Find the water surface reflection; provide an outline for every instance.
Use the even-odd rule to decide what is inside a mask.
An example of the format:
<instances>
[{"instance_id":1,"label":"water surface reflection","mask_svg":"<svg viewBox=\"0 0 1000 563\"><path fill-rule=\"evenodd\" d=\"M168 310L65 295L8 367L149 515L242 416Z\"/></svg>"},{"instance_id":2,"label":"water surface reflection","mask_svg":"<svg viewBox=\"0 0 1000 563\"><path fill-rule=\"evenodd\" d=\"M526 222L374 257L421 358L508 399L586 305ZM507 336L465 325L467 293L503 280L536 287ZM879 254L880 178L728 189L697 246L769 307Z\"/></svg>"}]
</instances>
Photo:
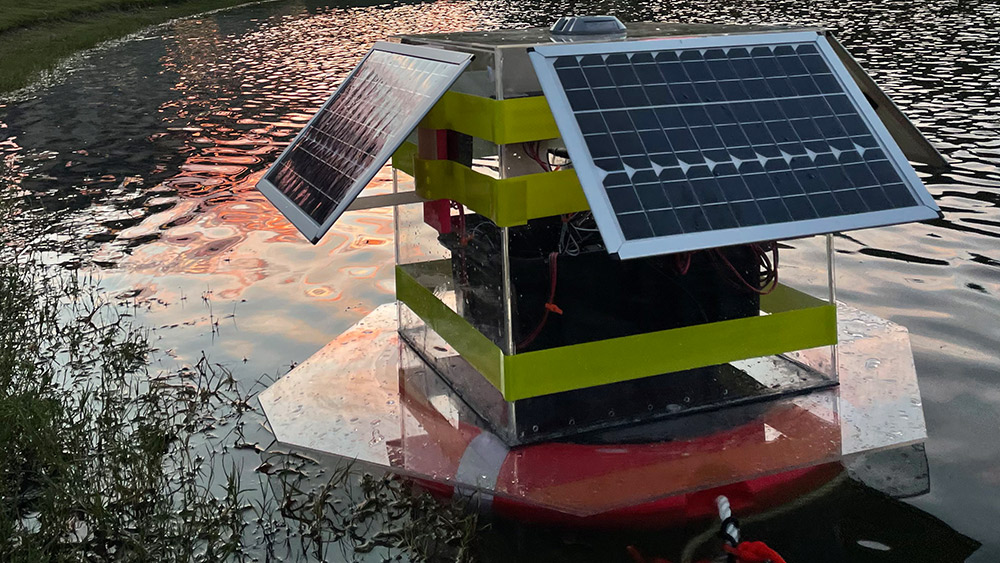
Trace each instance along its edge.
<instances>
[{"instance_id":1,"label":"water surface reflection","mask_svg":"<svg viewBox=\"0 0 1000 563\"><path fill-rule=\"evenodd\" d=\"M304 358L393 294L391 215L385 210L348 213L317 247L309 245L253 188L257 178L372 43L393 34L548 24L555 14L610 12L628 20L803 24L829 26L955 166L942 174L919 169L946 216L939 221L839 236L839 296L845 300L911 328L930 431L931 492L912 502L986 544L972 560L1000 561L1000 545L992 526L1000 517L999 441L990 439L1000 422L1000 210L1000 5L982 0L796 3L788 0L758 4L739 0L642 3L632 1L554 2L481 0L327 7L309 2L273 2L176 22L132 41L94 52L56 84L26 100L0 105L0 144L6 189L33 193L51 226L47 240L52 260L71 265L91 260L104 267L105 286L139 303L160 344L182 364L197 360L202 349L248 378L278 373ZM383 170L372 189L384 189L390 177Z\"/></svg>"}]
</instances>

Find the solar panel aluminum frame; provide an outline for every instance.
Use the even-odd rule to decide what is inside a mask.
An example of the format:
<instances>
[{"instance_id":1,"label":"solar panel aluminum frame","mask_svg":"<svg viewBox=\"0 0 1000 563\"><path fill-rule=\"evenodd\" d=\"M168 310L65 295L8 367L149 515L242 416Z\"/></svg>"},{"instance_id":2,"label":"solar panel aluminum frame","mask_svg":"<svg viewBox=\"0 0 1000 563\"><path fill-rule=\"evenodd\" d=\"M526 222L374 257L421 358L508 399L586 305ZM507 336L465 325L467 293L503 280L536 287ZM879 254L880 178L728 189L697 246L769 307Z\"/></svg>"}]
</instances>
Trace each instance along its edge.
<instances>
[{"instance_id":1,"label":"solar panel aluminum frame","mask_svg":"<svg viewBox=\"0 0 1000 563\"><path fill-rule=\"evenodd\" d=\"M529 55L573 163L608 251L624 259L721 247L752 242L786 239L941 218L941 211L835 52L822 31L798 31L691 37L621 42L544 45L533 48ZM661 236L626 241L602 182L607 173L595 165L562 85L549 59L561 56L605 55L619 53L736 47L756 47L778 44L807 42L814 44L870 129L891 163L915 198L917 205L911 207L789 222Z\"/></svg>"},{"instance_id":2,"label":"solar panel aluminum frame","mask_svg":"<svg viewBox=\"0 0 1000 563\"><path fill-rule=\"evenodd\" d=\"M429 47L383 42L377 42L341 83L333 94L313 116L281 154L256 185L257 189L313 244L317 243L343 213L349 209L362 191L405 140L407 136L420 122L462 73L472 59L473 55ZM322 224L317 222L286 196L269 178L307 131L336 99L375 50L426 59L457 65L454 77L438 86L440 91L429 97L424 107L419 108L403 126L406 133L400 136L398 143L388 143L380 150L371 167L356 179L350 190Z\"/></svg>"}]
</instances>

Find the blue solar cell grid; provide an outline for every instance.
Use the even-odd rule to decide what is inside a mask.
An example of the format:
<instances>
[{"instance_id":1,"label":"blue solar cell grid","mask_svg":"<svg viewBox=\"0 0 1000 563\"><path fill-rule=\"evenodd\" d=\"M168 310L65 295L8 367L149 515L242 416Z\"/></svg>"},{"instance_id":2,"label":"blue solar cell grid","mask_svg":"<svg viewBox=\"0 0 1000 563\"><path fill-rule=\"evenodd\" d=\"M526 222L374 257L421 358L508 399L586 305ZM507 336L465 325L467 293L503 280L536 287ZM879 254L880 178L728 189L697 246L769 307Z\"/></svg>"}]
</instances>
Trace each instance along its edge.
<instances>
[{"instance_id":1,"label":"blue solar cell grid","mask_svg":"<svg viewBox=\"0 0 1000 563\"><path fill-rule=\"evenodd\" d=\"M278 159L257 187L308 237L315 243L355 198L379 169L466 66L469 56L410 46L379 44L371 51Z\"/></svg>"},{"instance_id":2,"label":"blue solar cell grid","mask_svg":"<svg viewBox=\"0 0 1000 563\"><path fill-rule=\"evenodd\" d=\"M635 51L548 56L548 60L566 100L625 241L841 217L922 206L903 174L818 48L816 38L806 41L740 46L652 50L637 41Z\"/></svg>"},{"instance_id":3,"label":"blue solar cell grid","mask_svg":"<svg viewBox=\"0 0 1000 563\"><path fill-rule=\"evenodd\" d=\"M408 134L400 129L409 112L430 97L421 84L445 81L450 64L379 51L370 55L351 80L345 84L332 103L320 110L317 119L307 128L288 153L273 169L268 178L285 194L318 223L324 222L364 170L369 168L390 137Z\"/></svg>"}]
</instances>

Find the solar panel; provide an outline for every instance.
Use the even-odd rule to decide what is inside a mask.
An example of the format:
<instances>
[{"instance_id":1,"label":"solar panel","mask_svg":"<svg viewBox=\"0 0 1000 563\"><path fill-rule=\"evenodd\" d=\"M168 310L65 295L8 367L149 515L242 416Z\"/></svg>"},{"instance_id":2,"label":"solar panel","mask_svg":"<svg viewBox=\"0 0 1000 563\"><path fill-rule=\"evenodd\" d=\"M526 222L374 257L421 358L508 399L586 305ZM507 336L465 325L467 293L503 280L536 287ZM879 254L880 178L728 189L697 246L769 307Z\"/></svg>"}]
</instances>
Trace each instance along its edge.
<instances>
[{"instance_id":1,"label":"solar panel","mask_svg":"<svg viewBox=\"0 0 1000 563\"><path fill-rule=\"evenodd\" d=\"M936 218L941 212L822 35L813 31L609 43L538 46L530 56L609 252L628 258L803 236Z\"/></svg>"},{"instance_id":2,"label":"solar panel","mask_svg":"<svg viewBox=\"0 0 1000 563\"><path fill-rule=\"evenodd\" d=\"M342 214L469 63L471 55L424 47L378 42L286 149L258 184L258 188L311 242L316 243Z\"/></svg>"}]
</instances>

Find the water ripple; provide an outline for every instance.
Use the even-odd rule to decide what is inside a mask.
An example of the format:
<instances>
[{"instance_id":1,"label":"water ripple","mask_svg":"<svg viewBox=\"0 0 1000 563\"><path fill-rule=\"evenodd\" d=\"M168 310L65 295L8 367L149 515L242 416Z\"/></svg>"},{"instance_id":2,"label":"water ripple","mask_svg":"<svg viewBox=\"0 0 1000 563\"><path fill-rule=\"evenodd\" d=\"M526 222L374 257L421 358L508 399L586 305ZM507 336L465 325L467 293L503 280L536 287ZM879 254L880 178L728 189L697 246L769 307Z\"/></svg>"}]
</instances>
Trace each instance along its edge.
<instances>
[{"instance_id":1,"label":"water ripple","mask_svg":"<svg viewBox=\"0 0 1000 563\"><path fill-rule=\"evenodd\" d=\"M174 23L143 38L93 53L81 66L30 99L0 106L0 181L9 193L31 193L53 226L49 242L57 259L76 265L84 256L108 268L108 286L141 291L142 298L172 305L153 308L159 326L171 326L174 334L178 357L194 357L206 344L206 322L182 323L201 314L186 298L206 292L234 309L240 332L215 352L236 362L249 355L262 372L303 358L392 294L392 216L383 210L349 213L317 247L310 247L254 188L255 182L373 42L393 34L548 25L557 13L613 13L626 20L820 25L831 29L953 165L945 172L917 169L946 215L940 220L838 236L839 296L910 327L925 392L932 437L952 454L931 461L960 475L945 493L925 503L987 537L999 513L965 515L943 499L966 499L984 489L1000 494L995 483L976 482L974 455L1000 459L1000 443L986 444L979 438L996 432L975 410L1000 412L1000 397L979 392L1000 379L1000 102L1000 4L986 0L864 2L857 0L811 2L726 0L651 3L619 0L528 2L479 0L330 8L310 1L256 5ZM390 178L384 170L370 189L384 189Z\"/></svg>"}]
</instances>

